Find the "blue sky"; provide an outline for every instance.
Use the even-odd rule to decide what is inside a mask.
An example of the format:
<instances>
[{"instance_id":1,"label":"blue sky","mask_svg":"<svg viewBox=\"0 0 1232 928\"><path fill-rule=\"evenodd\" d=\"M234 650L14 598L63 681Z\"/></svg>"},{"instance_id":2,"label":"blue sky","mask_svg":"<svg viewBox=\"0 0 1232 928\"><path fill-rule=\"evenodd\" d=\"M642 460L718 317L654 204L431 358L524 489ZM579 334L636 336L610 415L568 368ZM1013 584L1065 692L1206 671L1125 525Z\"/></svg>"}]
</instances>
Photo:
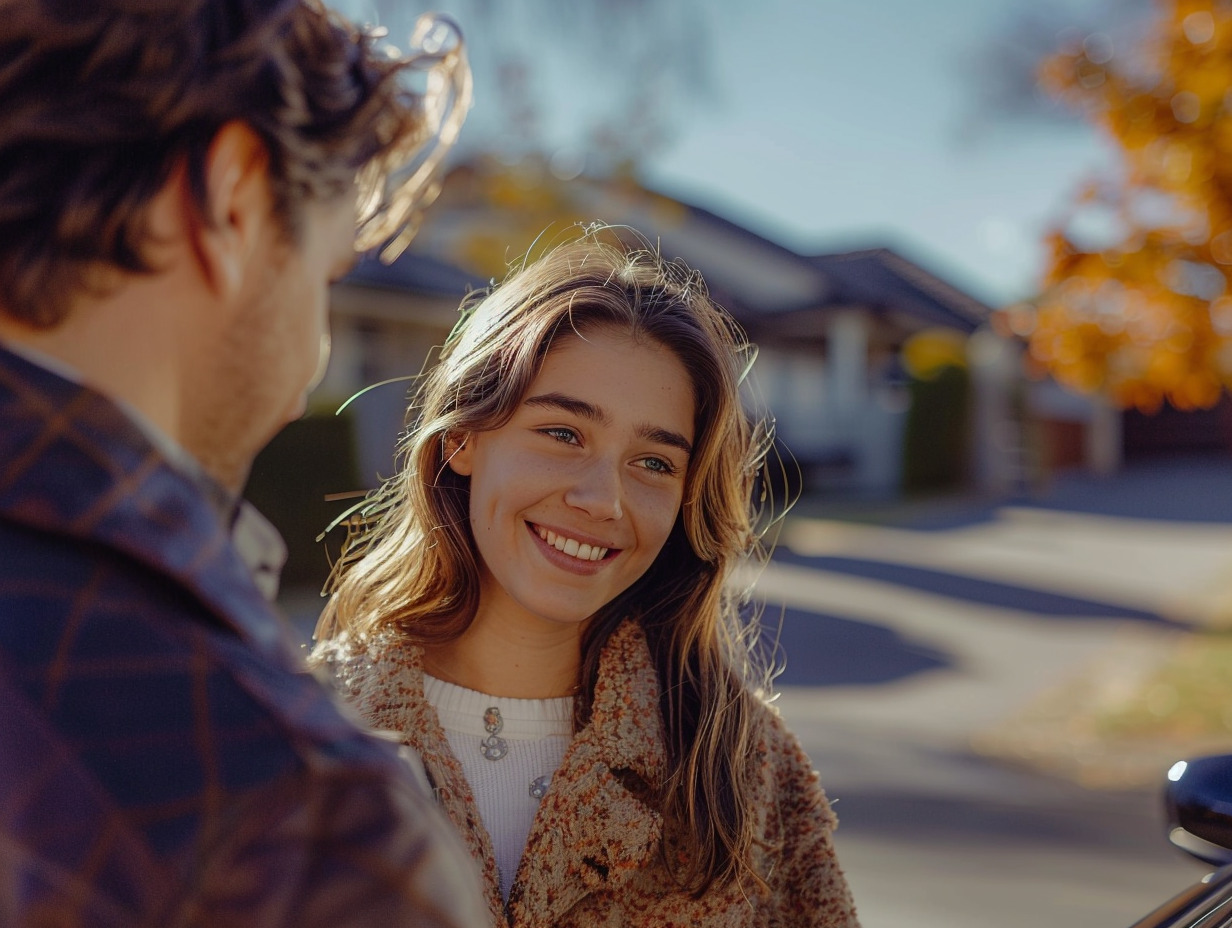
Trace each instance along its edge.
<instances>
[{"instance_id":1,"label":"blue sky","mask_svg":"<svg viewBox=\"0 0 1232 928\"><path fill-rule=\"evenodd\" d=\"M732 12L714 35L716 61L738 59L740 46L765 50L754 65L722 73L721 103L692 116L674 144L648 166L651 184L703 203L799 250L826 250L888 244L919 258L991 302L1028 296L1039 275L1041 233L1064 208L1078 183L1110 158L1094 132L1082 127L1035 122L1007 123L964 133L979 104L970 81L979 77L962 63L1006 22L1014 5L998 0L878 0L874 2L762 0L758 12Z\"/></svg>"},{"instance_id":2,"label":"blue sky","mask_svg":"<svg viewBox=\"0 0 1232 928\"><path fill-rule=\"evenodd\" d=\"M647 185L714 210L796 250L818 252L886 245L896 248L995 305L1030 295L1040 274L1042 232L1063 212L1078 184L1113 158L1093 132L1079 124L1009 121L972 127L981 76L968 62L1033 0L758 0L697 0L690 9L701 21L698 41L710 43L711 93L673 106L667 142L643 157L640 168ZM555 5L531 0L442 0L439 6L459 18L477 55L477 102L463 139L489 137L501 118L502 93L484 67L483 46L490 35L527 45L540 112L539 134L546 144L570 148L589 112L610 104L614 73L588 70L594 47L568 40L568 27L535 21ZM404 30L420 0L337 0L354 15ZM1058 23L1102 22L1115 0L1052 0ZM677 30L675 42L690 41Z\"/></svg>"}]
</instances>

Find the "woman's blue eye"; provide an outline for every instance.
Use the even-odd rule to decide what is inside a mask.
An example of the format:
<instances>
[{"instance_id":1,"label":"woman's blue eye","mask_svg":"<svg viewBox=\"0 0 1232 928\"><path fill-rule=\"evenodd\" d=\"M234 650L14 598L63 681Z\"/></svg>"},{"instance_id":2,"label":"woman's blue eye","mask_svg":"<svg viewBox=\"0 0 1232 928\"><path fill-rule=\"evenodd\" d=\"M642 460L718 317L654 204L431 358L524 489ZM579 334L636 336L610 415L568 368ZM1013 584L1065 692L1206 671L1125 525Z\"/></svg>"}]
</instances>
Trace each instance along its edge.
<instances>
[{"instance_id":1,"label":"woman's blue eye","mask_svg":"<svg viewBox=\"0 0 1232 928\"><path fill-rule=\"evenodd\" d=\"M550 428L542 430L545 434L559 441L572 444L577 442L577 435L573 430L566 428Z\"/></svg>"},{"instance_id":2,"label":"woman's blue eye","mask_svg":"<svg viewBox=\"0 0 1232 928\"><path fill-rule=\"evenodd\" d=\"M667 474L675 474L675 469L671 463L663 459L657 458L647 458L645 464L647 469L655 472Z\"/></svg>"}]
</instances>

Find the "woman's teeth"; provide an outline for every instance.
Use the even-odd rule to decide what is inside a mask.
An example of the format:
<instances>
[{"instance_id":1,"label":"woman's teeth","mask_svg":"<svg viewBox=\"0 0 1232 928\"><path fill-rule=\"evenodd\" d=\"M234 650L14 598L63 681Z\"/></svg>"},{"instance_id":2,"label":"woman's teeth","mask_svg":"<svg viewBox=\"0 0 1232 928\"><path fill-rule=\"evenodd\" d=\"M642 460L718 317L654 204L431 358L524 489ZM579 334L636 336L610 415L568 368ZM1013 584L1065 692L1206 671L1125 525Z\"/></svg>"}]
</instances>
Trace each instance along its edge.
<instances>
[{"instance_id":1,"label":"woman's teeth","mask_svg":"<svg viewBox=\"0 0 1232 928\"><path fill-rule=\"evenodd\" d=\"M608 548L593 546L560 535L539 526L535 526L538 536L548 544L560 551L581 560L590 561L597 561L605 557L609 550Z\"/></svg>"}]
</instances>

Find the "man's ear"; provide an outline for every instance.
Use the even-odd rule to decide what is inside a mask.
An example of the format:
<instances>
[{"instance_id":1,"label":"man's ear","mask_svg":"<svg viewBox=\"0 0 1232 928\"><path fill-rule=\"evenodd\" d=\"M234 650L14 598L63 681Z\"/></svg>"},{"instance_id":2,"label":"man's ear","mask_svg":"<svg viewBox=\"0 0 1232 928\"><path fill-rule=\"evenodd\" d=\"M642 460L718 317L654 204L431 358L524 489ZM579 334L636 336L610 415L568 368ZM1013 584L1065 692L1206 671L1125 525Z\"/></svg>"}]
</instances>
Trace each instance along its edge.
<instances>
[{"instance_id":1,"label":"man's ear","mask_svg":"<svg viewBox=\"0 0 1232 928\"><path fill-rule=\"evenodd\" d=\"M443 448L446 464L457 474L461 476L470 476L473 468L473 443L469 434L450 433L443 438Z\"/></svg>"},{"instance_id":2,"label":"man's ear","mask_svg":"<svg viewBox=\"0 0 1232 928\"><path fill-rule=\"evenodd\" d=\"M268 151L259 136L246 124L237 121L226 124L218 131L209 147L203 169L205 201L202 207L204 214L193 227L194 246L205 277L217 295L225 299L233 296L242 288L246 271L261 239L275 220L272 210L273 201L268 174Z\"/></svg>"}]
</instances>

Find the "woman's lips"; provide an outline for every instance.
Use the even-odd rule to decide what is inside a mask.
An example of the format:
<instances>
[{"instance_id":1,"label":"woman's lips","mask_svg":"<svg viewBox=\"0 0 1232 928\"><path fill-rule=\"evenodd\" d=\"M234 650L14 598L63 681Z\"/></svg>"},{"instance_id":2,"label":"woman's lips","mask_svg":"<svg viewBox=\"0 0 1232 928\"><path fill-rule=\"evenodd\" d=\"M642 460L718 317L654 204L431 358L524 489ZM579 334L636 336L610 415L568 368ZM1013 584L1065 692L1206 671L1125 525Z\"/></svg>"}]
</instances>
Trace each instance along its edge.
<instances>
[{"instance_id":1,"label":"woman's lips","mask_svg":"<svg viewBox=\"0 0 1232 928\"><path fill-rule=\"evenodd\" d=\"M528 529L539 542L540 546L554 563L569 569L579 569L583 573L590 573L618 555L621 549L603 545L596 539L585 537L580 538L527 521Z\"/></svg>"},{"instance_id":2,"label":"woman's lips","mask_svg":"<svg viewBox=\"0 0 1232 928\"><path fill-rule=\"evenodd\" d=\"M579 540L573 537L536 525L535 530L540 538L555 549L583 561L598 561L608 554L609 548Z\"/></svg>"}]
</instances>

